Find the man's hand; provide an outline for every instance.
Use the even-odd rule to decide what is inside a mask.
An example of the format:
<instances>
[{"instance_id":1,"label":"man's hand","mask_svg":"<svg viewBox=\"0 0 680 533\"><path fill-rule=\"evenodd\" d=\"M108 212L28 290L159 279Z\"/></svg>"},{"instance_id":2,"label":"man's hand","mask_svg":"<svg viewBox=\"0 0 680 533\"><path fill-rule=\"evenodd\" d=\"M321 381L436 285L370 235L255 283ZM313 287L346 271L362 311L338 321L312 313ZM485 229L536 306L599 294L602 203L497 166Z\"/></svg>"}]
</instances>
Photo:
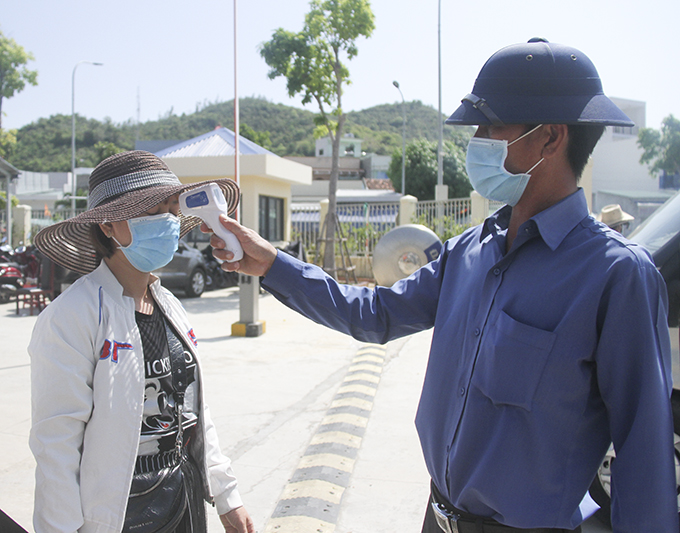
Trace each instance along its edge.
<instances>
[{"instance_id":1,"label":"man's hand","mask_svg":"<svg viewBox=\"0 0 680 533\"><path fill-rule=\"evenodd\" d=\"M241 506L225 514L220 515L220 519L225 529L225 533L255 533L254 525L250 516L243 506Z\"/></svg>"},{"instance_id":2,"label":"man's hand","mask_svg":"<svg viewBox=\"0 0 680 533\"><path fill-rule=\"evenodd\" d=\"M218 259L225 261L222 266L225 271L237 271L254 276L263 276L267 274L277 256L276 248L254 231L241 225L234 220L220 215L220 221L224 227L233 233L239 241L244 251L244 257L239 261L230 263L226 261L234 257L232 253L224 250L225 242L214 234L211 237L210 243L213 248L213 255ZM209 228L203 223L200 231L210 232Z\"/></svg>"}]
</instances>

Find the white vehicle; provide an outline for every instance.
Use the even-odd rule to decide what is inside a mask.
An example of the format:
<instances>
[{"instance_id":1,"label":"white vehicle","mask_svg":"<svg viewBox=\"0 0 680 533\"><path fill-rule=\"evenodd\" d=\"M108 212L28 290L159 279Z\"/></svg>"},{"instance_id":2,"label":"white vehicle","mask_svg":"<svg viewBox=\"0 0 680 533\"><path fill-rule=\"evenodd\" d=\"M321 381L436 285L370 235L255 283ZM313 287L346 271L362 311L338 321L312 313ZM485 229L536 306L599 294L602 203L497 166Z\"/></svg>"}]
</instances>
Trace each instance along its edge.
<instances>
[{"instance_id":1,"label":"white vehicle","mask_svg":"<svg viewBox=\"0 0 680 533\"><path fill-rule=\"evenodd\" d=\"M680 389L676 388L680 386L680 242L680 193L677 193L658 209L627 238L643 246L651 253L656 265L667 285L669 304L668 322L670 330L674 387L671 398L674 427L676 481L678 482L678 505L680 510ZM604 523L610 523L611 465L616 460L614 450L611 446L590 489L591 496L603 508L597 515Z\"/></svg>"}]
</instances>

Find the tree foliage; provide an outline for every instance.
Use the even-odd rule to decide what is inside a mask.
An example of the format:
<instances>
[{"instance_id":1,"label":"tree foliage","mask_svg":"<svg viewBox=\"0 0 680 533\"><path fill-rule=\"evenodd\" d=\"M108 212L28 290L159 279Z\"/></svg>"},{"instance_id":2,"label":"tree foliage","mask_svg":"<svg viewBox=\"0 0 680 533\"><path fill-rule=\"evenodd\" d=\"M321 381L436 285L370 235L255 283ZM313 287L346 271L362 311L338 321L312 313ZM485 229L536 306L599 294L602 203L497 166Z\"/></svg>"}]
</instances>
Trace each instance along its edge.
<instances>
[{"instance_id":1,"label":"tree foliage","mask_svg":"<svg viewBox=\"0 0 680 533\"><path fill-rule=\"evenodd\" d=\"M671 175L680 173L680 120L675 118L672 114L663 120L661 130L657 130L652 128L644 128L639 131L637 144L644 150L639 162L649 165L651 174L656 175L662 172Z\"/></svg>"},{"instance_id":2,"label":"tree foliage","mask_svg":"<svg viewBox=\"0 0 680 533\"><path fill-rule=\"evenodd\" d=\"M420 200L433 200L438 171L437 150L438 142L419 139L406 144L405 175L405 193L416 197ZM443 183L449 187L449 197L454 198L468 197L472 189L465 168L465 149L461 147L465 134L461 134L459 142L445 141L443 148ZM388 170L388 174L396 190L401 190L401 149L397 148L394 153Z\"/></svg>"},{"instance_id":3,"label":"tree foliage","mask_svg":"<svg viewBox=\"0 0 680 533\"><path fill-rule=\"evenodd\" d=\"M4 191L0 192L0 211L6 209L6 193L7 192ZM11 207L15 207L19 205L19 202L16 196L11 195Z\"/></svg>"},{"instance_id":4,"label":"tree foliage","mask_svg":"<svg viewBox=\"0 0 680 533\"><path fill-rule=\"evenodd\" d=\"M271 142L270 135L268 131L257 131L252 128L245 123L240 123L239 128L239 135L240 135L257 144L263 148L267 149L271 149Z\"/></svg>"},{"instance_id":5,"label":"tree foliage","mask_svg":"<svg viewBox=\"0 0 680 533\"><path fill-rule=\"evenodd\" d=\"M37 85L37 71L29 70L26 66L28 62L34 60L34 56L28 52L13 39L6 37L0 30L0 128L2 123L2 103L4 98L9 98L13 97L15 93L20 92L25 88L26 84Z\"/></svg>"},{"instance_id":6,"label":"tree foliage","mask_svg":"<svg viewBox=\"0 0 680 533\"><path fill-rule=\"evenodd\" d=\"M93 147L97 154L97 158L98 160L96 164L98 164L109 157L118 153L125 151L125 149L120 147L109 141L98 141Z\"/></svg>"},{"instance_id":7,"label":"tree foliage","mask_svg":"<svg viewBox=\"0 0 680 533\"><path fill-rule=\"evenodd\" d=\"M315 122L317 126L325 126L333 146L329 190L329 214L326 224L326 242L332 244L324 250L324 267L329 271L334 271L335 256L334 251L335 231L336 197L339 168L338 162L340 138L343 133L346 116L342 108L343 87L350 83L349 72L342 59L350 60L358 54L356 42L359 37L370 37L375 27L373 14L368 0L311 0L310 11L306 16L303 30L296 33L280 28L275 31L271 40L262 44L260 50L261 55L270 68L268 76L272 79L282 76L286 78L288 94L292 97L301 94L303 104L315 102L320 110Z\"/></svg>"},{"instance_id":8,"label":"tree foliage","mask_svg":"<svg viewBox=\"0 0 680 533\"><path fill-rule=\"evenodd\" d=\"M76 142L78 166L95 166L102 158L95 147L99 142L112 144L121 149L130 150L134 148L136 138L144 140L187 140L222 126L233 127L233 101L218 103L208 103L203 107L198 107L194 113L175 115L168 114L156 120L138 124L130 122L119 124L77 116ZM315 148L314 129L314 115L312 111L270 102L258 97L246 97L239 100L241 119L241 134L280 156L313 156ZM70 172L71 128L70 115L55 115L24 126L16 131L16 146L3 157L20 169L43 172L55 171ZM347 112L346 131L363 140L362 151L390 156L397 149L401 150L402 116L401 103L380 105L359 111ZM406 142L422 137L433 141L437 139L437 110L418 101L406 103ZM469 133L475 130L468 127L445 127L443 139L466 144ZM244 133L246 125L256 133L251 136ZM262 139L268 134L271 142L270 147Z\"/></svg>"},{"instance_id":9,"label":"tree foliage","mask_svg":"<svg viewBox=\"0 0 680 533\"><path fill-rule=\"evenodd\" d=\"M5 130L0 129L0 156L7 160L11 158L14 152L16 145L17 141L16 137L17 133L17 129Z\"/></svg>"}]
</instances>

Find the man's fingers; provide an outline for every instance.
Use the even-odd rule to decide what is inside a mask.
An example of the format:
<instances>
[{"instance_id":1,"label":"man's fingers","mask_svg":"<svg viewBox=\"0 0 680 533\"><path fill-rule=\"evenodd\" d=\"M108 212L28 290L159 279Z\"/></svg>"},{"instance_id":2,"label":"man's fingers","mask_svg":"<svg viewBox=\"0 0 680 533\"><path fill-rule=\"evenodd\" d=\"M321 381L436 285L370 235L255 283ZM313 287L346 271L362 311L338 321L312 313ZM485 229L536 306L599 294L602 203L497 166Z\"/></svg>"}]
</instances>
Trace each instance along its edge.
<instances>
[{"instance_id":1,"label":"man's fingers","mask_svg":"<svg viewBox=\"0 0 680 533\"><path fill-rule=\"evenodd\" d=\"M223 240L213 233L210 238L210 243L212 247L216 250L220 250L224 248L227 244Z\"/></svg>"},{"instance_id":2,"label":"man's fingers","mask_svg":"<svg viewBox=\"0 0 680 533\"><path fill-rule=\"evenodd\" d=\"M220 215L219 219L222 224L225 228L233 233L238 236L243 233L243 227L235 220L224 215Z\"/></svg>"}]
</instances>

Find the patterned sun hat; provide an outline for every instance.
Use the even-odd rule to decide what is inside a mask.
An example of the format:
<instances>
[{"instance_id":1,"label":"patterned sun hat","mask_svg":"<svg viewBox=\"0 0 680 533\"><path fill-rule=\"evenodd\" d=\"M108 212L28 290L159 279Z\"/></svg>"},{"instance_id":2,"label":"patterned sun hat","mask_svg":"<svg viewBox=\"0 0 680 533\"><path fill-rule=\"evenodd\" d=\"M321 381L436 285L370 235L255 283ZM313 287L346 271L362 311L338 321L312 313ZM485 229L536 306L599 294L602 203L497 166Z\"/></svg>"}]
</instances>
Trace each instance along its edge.
<instances>
[{"instance_id":1,"label":"patterned sun hat","mask_svg":"<svg viewBox=\"0 0 680 533\"><path fill-rule=\"evenodd\" d=\"M171 196L212 182L220 187L225 196L230 216L235 210L239 201L239 187L233 180L226 178L187 184L182 184L177 177L159 157L146 151L132 151L116 154L102 161L93 171L89 179L88 209L75 217L44 228L35 236L34 243L39 250L56 263L82 274L87 274L98 266L100 259L91 240L90 231L92 225L108 222L124 221L139 216ZM180 237L200 224L201 219L191 216L179 214L181 224Z\"/></svg>"}]
</instances>

